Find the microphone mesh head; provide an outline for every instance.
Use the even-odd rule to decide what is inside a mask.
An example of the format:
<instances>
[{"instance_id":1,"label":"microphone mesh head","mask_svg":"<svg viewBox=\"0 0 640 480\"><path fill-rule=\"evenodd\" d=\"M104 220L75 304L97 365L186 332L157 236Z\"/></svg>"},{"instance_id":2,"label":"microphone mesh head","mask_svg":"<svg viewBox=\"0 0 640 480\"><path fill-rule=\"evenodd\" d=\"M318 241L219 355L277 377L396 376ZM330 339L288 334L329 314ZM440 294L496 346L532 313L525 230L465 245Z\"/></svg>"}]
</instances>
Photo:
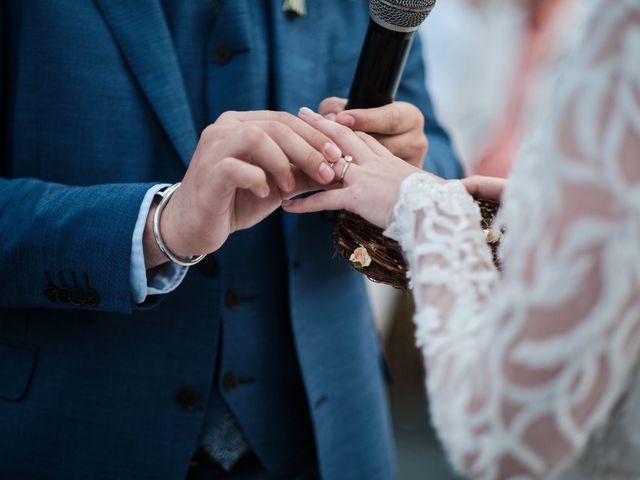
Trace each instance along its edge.
<instances>
[{"instance_id":1,"label":"microphone mesh head","mask_svg":"<svg viewBox=\"0 0 640 480\"><path fill-rule=\"evenodd\" d=\"M382 26L393 30L407 32L415 31L427 17L435 5L436 0L369 0L370 11L372 19Z\"/></svg>"}]
</instances>

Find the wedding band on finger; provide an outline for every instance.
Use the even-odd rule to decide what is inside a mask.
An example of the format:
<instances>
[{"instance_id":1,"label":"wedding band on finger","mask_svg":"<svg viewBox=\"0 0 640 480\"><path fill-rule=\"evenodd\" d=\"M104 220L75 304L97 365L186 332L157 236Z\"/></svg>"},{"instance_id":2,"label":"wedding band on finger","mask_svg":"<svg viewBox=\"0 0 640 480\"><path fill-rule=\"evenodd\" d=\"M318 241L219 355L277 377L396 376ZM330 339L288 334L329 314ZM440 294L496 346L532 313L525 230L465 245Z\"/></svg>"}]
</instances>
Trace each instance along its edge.
<instances>
[{"instance_id":1,"label":"wedding band on finger","mask_svg":"<svg viewBox=\"0 0 640 480\"><path fill-rule=\"evenodd\" d=\"M344 179L347 171L351 165L353 161L353 157L349 155L346 155L342 158L345 162L339 181L343 182Z\"/></svg>"}]
</instances>

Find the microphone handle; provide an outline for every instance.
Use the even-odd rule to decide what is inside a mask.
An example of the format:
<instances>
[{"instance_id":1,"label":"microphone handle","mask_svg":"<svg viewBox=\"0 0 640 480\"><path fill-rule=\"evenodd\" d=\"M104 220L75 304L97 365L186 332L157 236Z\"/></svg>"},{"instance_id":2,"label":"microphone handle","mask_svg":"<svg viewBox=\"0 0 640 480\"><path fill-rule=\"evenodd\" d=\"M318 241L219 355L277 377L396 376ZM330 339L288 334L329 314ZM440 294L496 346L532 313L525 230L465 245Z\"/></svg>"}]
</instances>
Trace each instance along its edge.
<instances>
[{"instance_id":1,"label":"microphone handle","mask_svg":"<svg viewBox=\"0 0 640 480\"><path fill-rule=\"evenodd\" d=\"M396 32L385 28L370 20L364 44L362 49L346 107L347 109L360 108L372 108L382 106L393 102L404 68L416 32Z\"/></svg>"}]
</instances>

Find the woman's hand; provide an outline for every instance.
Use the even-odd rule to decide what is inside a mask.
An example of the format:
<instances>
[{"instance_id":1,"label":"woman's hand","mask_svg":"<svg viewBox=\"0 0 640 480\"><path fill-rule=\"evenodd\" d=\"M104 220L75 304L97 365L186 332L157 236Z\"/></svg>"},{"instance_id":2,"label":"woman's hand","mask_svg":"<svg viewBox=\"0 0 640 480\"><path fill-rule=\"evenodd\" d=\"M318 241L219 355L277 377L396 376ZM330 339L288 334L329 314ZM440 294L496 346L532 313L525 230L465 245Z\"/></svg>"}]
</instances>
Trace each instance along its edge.
<instances>
[{"instance_id":1,"label":"woman's hand","mask_svg":"<svg viewBox=\"0 0 640 480\"><path fill-rule=\"evenodd\" d=\"M461 180L470 195L476 198L499 202L501 201L502 195L508 181L502 178L474 175Z\"/></svg>"},{"instance_id":2,"label":"woman's hand","mask_svg":"<svg viewBox=\"0 0 640 480\"><path fill-rule=\"evenodd\" d=\"M428 149L428 141L424 131L424 117L421 111L412 104L404 102L396 102L377 108L344 110L348 100L336 97L330 97L321 102L318 111L321 115L353 130L369 133L395 155L421 169Z\"/></svg>"},{"instance_id":3,"label":"woman's hand","mask_svg":"<svg viewBox=\"0 0 640 480\"><path fill-rule=\"evenodd\" d=\"M303 199L283 201L283 209L290 212L297 213L344 209L355 213L381 228L386 228L390 223L394 206L398 198L400 185L405 178L413 174L429 174L395 156L370 135L360 132L354 132L349 128L327 119L305 107L300 110L299 117L328 137L347 155L354 158L349 166L343 158L332 165L338 182L334 183L331 190L318 193Z\"/></svg>"}]
</instances>

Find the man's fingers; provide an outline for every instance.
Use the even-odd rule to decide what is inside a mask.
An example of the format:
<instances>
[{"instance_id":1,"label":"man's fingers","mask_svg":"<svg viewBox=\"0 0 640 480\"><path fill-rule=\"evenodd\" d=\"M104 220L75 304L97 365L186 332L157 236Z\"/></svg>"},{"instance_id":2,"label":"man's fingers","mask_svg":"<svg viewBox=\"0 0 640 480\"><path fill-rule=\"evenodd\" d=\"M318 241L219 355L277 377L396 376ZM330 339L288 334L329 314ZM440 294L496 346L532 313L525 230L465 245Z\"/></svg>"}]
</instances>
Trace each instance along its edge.
<instances>
[{"instance_id":1,"label":"man's fingers","mask_svg":"<svg viewBox=\"0 0 640 480\"><path fill-rule=\"evenodd\" d=\"M320 192L305 198L293 200L284 200L281 207L286 211L293 213L305 213L332 210L341 210L345 208L349 193L347 189L343 188L333 190Z\"/></svg>"},{"instance_id":2,"label":"man's fingers","mask_svg":"<svg viewBox=\"0 0 640 480\"><path fill-rule=\"evenodd\" d=\"M226 125L239 123L238 113L239 114L243 112L231 111L225 111L217 118L215 124L220 125Z\"/></svg>"},{"instance_id":3,"label":"man's fingers","mask_svg":"<svg viewBox=\"0 0 640 480\"><path fill-rule=\"evenodd\" d=\"M325 116L329 114L336 114L344 110L347 104L347 100L342 98L336 97L330 97L323 100L320 104L318 108L318 114Z\"/></svg>"},{"instance_id":4,"label":"man's fingers","mask_svg":"<svg viewBox=\"0 0 640 480\"><path fill-rule=\"evenodd\" d=\"M354 130L387 135L393 135L406 132L415 129L416 125L424 125L424 118L421 112L414 106L408 103L402 102L395 102L381 107L368 109L358 109L348 110L341 112L336 115L335 121Z\"/></svg>"},{"instance_id":5,"label":"man's fingers","mask_svg":"<svg viewBox=\"0 0 640 480\"><path fill-rule=\"evenodd\" d=\"M262 129L256 126L243 127L233 127L235 135L228 141L219 143L213 147L220 156L240 158L259 167L269 173L280 189L287 192L294 188L294 181L289 160L278 144Z\"/></svg>"},{"instance_id":6,"label":"man's fingers","mask_svg":"<svg viewBox=\"0 0 640 480\"><path fill-rule=\"evenodd\" d=\"M286 145L289 158L292 163L303 168L311 176L319 182L327 183L333 180L332 172L327 162L333 162L342 155L340 151L327 135L319 131L297 117L285 112L265 111L251 111L249 112L228 112L222 115L218 121L222 120L228 124L234 121L245 124L257 124L271 135L282 147ZM312 148L304 148L303 143L298 140L301 139Z\"/></svg>"},{"instance_id":7,"label":"man's fingers","mask_svg":"<svg viewBox=\"0 0 640 480\"><path fill-rule=\"evenodd\" d=\"M495 201L500 201L505 187L506 188L507 180L500 178L474 175L461 180L461 181L471 196L478 198Z\"/></svg>"},{"instance_id":8,"label":"man's fingers","mask_svg":"<svg viewBox=\"0 0 640 480\"><path fill-rule=\"evenodd\" d=\"M305 140L318 151L322 152L324 144L331 141L328 137L313 128L296 116L286 112L276 111L249 111L247 112L227 112L221 115L218 121L228 114L230 115L228 122L231 122L231 119L241 122L266 121L283 123L289 127Z\"/></svg>"},{"instance_id":9,"label":"man's fingers","mask_svg":"<svg viewBox=\"0 0 640 480\"><path fill-rule=\"evenodd\" d=\"M294 166L292 169L295 180L295 187L293 191L289 192L285 192L282 196L283 199L288 199L301 194L323 190L328 190L338 188L342 188L341 184L337 182L328 185L317 182L311 178L303 171Z\"/></svg>"},{"instance_id":10,"label":"man's fingers","mask_svg":"<svg viewBox=\"0 0 640 480\"><path fill-rule=\"evenodd\" d=\"M270 191L266 174L260 167L248 163L239 159L231 157L226 157L217 164L216 180L220 182L227 193L237 188L250 190L255 195L261 198L265 198L269 195Z\"/></svg>"}]
</instances>

